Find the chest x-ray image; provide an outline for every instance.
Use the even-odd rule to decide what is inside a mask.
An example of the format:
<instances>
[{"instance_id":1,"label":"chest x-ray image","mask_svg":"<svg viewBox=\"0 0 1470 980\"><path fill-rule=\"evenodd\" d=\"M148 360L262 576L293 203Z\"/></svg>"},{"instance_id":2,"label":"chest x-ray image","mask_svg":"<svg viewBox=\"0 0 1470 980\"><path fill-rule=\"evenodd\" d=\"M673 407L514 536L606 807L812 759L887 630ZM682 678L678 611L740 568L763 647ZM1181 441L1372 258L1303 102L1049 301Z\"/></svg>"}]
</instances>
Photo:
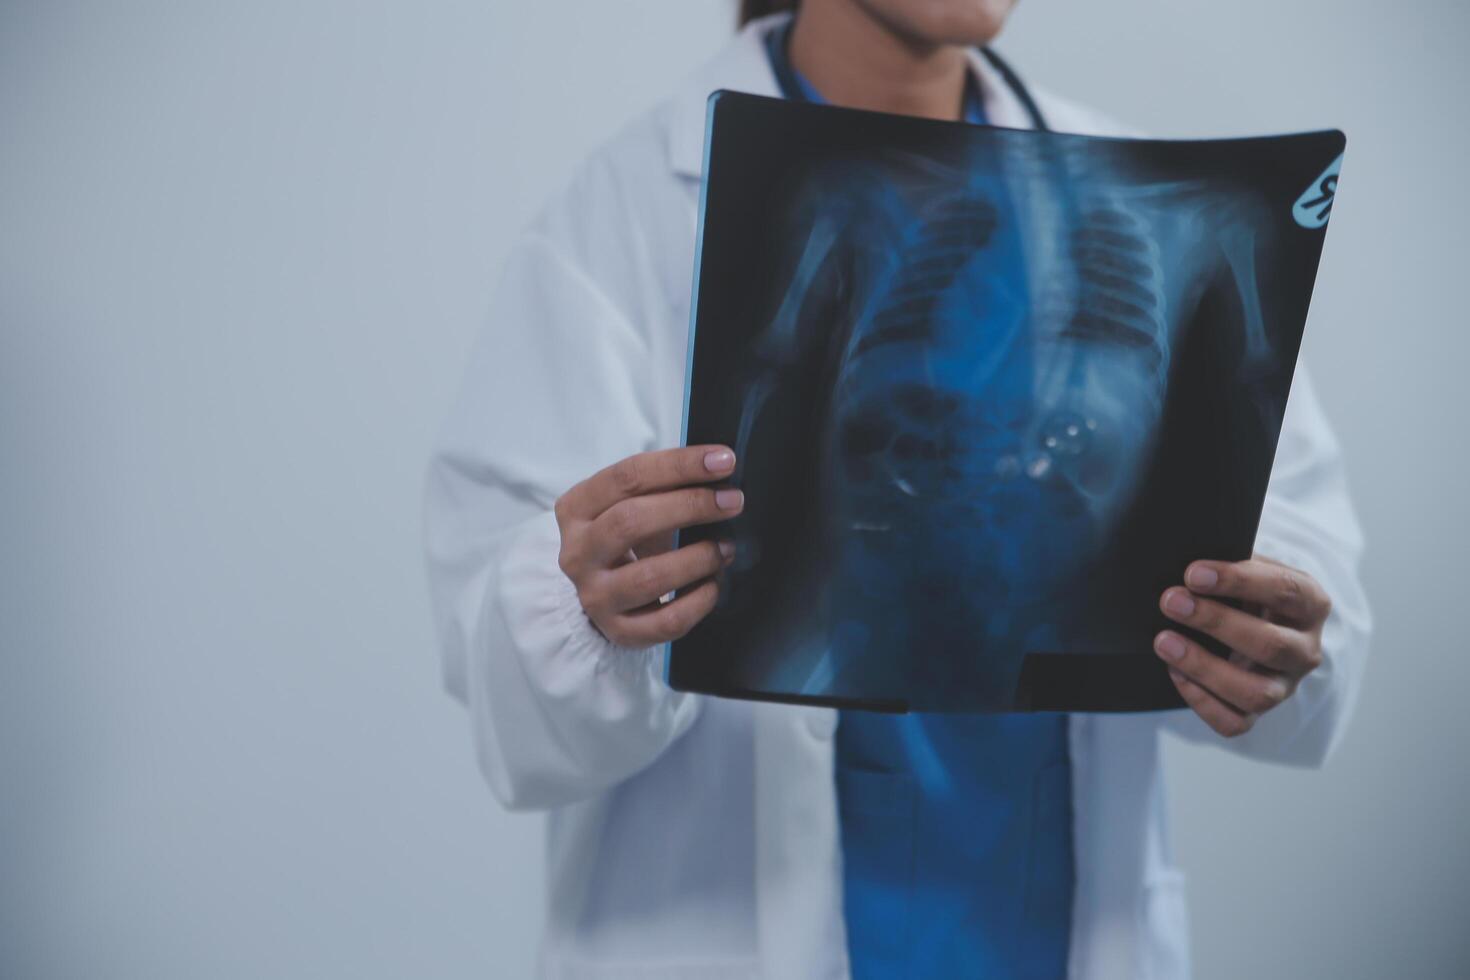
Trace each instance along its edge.
<instances>
[{"instance_id":1,"label":"chest x-ray image","mask_svg":"<svg viewBox=\"0 0 1470 980\"><path fill-rule=\"evenodd\" d=\"M1193 558L1249 558L1292 377L1345 141L1337 131L1245 140L1178 142L1106 139L945 123L717 92L711 101L685 421L687 442L731 444L747 507L733 523L684 531L684 541L728 535L738 548L716 612L670 650L667 675L674 687L720 695L920 711L1149 710L1180 703L1149 643L1163 623L1156 599Z\"/></svg>"}]
</instances>

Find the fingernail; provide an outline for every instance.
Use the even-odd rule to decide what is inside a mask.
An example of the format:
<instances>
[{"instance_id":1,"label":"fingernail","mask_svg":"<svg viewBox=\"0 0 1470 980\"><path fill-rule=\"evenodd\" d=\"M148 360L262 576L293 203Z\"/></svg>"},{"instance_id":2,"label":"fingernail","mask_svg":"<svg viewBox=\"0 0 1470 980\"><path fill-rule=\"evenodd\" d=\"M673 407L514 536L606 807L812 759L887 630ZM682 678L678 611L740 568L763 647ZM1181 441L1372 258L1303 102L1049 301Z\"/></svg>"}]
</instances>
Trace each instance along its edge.
<instances>
[{"instance_id":1,"label":"fingernail","mask_svg":"<svg viewBox=\"0 0 1470 980\"><path fill-rule=\"evenodd\" d=\"M732 468L734 464L734 455L731 451L722 449L709 452L704 457L705 468L712 473L722 473Z\"/></svg>"},{"instance_id":2,"label":"fingernail","mask_svg":"<svg viewBox=\"0 0 1470 980\"><path fill-rule=\"evenodd\" d=\"M1186 617L1192 615L1196 607L1195 601L1184 590L1173 590L1166 596L1165 605L1166 610L1175 616Z\"/></svg>"},{"instance_id":3,"label":"fingernail","mask_svg":"<svg viewBox=\"0 0 1470 980\"><path fill-rule=\"evenodd\" d=\"M740 508L743 503L743 492L737 489L724 489L716 491L715 500L718 507L724 510L735 510Z\"/></svg>"},{"instance_id":4,"label":"fingernail","mask_svg":"<svg viewBox=\"0 0 1470 980\"><path fill-rule=\"evenodd\" d=\"M1219 579L1218 573L1211 567L1203 565L1193 565L1187 569L1185 577L1186 584L1193 588L1207 589L1212 588L1218 583Z\"/></svg>"},{"instance_id":5,"label":"fingernail","mask_svg":"<svg viewBox=\"0 0 1470 980\"><path fill-rule=\"evenodd\" d=\"M1287 688L1285 684L1278 680L1273 680L1266 685L1266 694L1273 700L1279 702L1284 700L1287 695Z\"/></svg>"},{"instance_id":6,"label":"fingernail","mask_svg":"<svg viewBox=\"0 0 1470 980\"><path fill-rule=\"evenodd\" d=\"M735 548L733 541L719 541L718 546L719 551L724 561L728 561L734 556Z\"/></svg>"},{"instance_id":7,"label":"fingernail","mask_svg":"<svg viewBox=\"0 0 1470 980\"><path fill-rule=\"evenodd\" d=\"M1172 662L1180 660L1186 651L1185 645L1179 637L1171 633L1163 633L1156 639L1156 651L1165 659Z\"/></svg>"}]
</instances>

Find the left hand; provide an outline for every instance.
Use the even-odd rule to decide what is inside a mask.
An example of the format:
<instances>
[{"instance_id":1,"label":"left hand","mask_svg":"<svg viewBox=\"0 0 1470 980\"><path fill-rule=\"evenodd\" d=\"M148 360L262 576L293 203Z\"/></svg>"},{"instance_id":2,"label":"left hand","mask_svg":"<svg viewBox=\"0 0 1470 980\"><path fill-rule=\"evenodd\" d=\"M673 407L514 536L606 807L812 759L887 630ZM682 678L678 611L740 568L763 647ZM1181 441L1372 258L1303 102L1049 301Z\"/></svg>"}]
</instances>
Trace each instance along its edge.
<instances>
[{"instance_id":1,"label":"left hand","mask_svg":"<svg viewBox=\"0 0 1470 980\"><path fill-rule=\"evenodd\" d=\"M1186 703L1215 731L1230 739L1247 733L1259 717L1291 696L1302 678L1322 664L1321 631L1332 607L1327 594L1310 575L1258 556L1242 562L1195 561L1185 571L1185 587L1171 587L1162 594L1159 605L1167 617L1217 639L1232 651L1227 659L1216 655L1181 633L1166 629L1155 637L1154 650L1169 666L1170 677ZM1208 597L1237 599L1244 605L1240 610Z\"/></svg>"}]
</instances>

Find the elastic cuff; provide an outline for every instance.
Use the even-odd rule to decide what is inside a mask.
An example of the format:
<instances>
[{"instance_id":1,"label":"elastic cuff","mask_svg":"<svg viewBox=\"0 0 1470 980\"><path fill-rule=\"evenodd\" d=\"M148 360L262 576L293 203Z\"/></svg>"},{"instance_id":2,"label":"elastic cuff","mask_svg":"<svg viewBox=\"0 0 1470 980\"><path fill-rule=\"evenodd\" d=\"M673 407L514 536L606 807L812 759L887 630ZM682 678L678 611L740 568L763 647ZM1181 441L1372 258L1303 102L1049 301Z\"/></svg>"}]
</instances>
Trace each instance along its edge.
<instances>
[{"instance_id":1,"label":"elastic cuff","mask_svg":"<svg viewBox=\"0 0 1470 980\"><path fill-rule=\"evenodd\" d=\"M517 650L543 662L526 665L537 675L550 667L550 660L582 670L590 666L593 672L636 682L652 671L662 675L662 647L630 648L613 643L601 634L583 610L575 586L559 567L560 531L553 512L548 511L528 520L503 555L497 600L508 631Z\"/></svg>"}]
</instances>

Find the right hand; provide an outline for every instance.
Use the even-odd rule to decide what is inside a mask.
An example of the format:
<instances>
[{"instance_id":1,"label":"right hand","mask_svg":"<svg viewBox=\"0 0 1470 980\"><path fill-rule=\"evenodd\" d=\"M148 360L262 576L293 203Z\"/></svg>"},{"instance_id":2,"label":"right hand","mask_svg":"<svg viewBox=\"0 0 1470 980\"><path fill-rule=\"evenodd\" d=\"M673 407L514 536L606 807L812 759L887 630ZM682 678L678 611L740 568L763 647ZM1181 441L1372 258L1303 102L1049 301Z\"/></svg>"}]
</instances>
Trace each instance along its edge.
<instances>
[{"instance_id":1,"label":"right hand","mask_svg":"<svg viewBox=\"0 0 1470 980\"><path fill-rule=\"evenodd\" d=\"M701 541L671 551L674 531L683 527L729 520L743 509L743 494L738 489L701 486L731 475L735 462L733 451L724 446L704 445L641 453L621 460L571 488L555 502L555 513L561 536L559 566L576 588L583 609L596 628L611 642L629 648L650 647L682 637L713 609L718 595L717 573L733 559L734 549L731 541ZM683 589L677 598L662 603L661 596Z\"/></svg>"}]
</instances>

